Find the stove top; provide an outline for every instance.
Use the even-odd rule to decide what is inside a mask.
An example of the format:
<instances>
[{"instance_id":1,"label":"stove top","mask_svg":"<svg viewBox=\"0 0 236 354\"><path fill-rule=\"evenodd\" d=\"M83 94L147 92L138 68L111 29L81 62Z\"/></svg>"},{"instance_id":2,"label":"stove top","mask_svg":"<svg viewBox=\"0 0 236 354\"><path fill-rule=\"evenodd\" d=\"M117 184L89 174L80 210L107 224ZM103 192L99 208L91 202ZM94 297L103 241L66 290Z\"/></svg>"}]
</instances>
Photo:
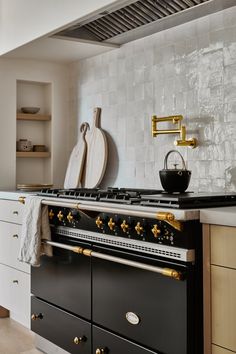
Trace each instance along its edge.
<instances>
[{"instance_id":1,"label":"stove top","mask_svg":"<svg viewBox=\"0 0 236 354\"><path fill-rule=\"evenodd\" d=\"M131 204L144 206L183 209L192 209L212 207L236 205L236 193L197 193L193 192L175 193L170 194L161 190L145 189L121 188L114 188L110 187L106 189L97 189L99 188L91 189L86 188L70 189L43 189L37 194L40 196L68 199L89 201L113 203L118 204Z\"/></svg>"}]
</instances>

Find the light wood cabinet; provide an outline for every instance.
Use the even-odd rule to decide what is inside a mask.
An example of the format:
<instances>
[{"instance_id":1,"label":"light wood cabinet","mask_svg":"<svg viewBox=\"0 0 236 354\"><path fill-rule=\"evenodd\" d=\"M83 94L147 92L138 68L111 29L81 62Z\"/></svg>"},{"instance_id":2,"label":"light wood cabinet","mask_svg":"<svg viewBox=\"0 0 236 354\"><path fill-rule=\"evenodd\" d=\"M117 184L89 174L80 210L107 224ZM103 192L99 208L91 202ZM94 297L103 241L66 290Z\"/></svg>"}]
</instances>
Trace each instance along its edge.
<instances>
[{"instance_id":1,"label":"light wood cabinet","mask_svg":"<svg viewBox=\"0 0 236 354\"><path fill-rule=\"evenodd\" d=\"M19 203L18 201L6 200L0 200L0 306L1 306L10 311L10 317L14 319L29 328L30 324L30 265L18 261L18 256L20 244L21 230L22 217L24 205Z\"/></svg>"},{"instance_id":2,"label":"light wood cabinet","mask_svg":"<svg viewBox=\"0 0 236 354\"><path fill-rule=\"evenodd\" d=\"M219 354L236 353L236 267L236 227L232 227L212 225L204 225L204 275L204 330L205 350L204 354Z\"/></svg>"}]
</instances>

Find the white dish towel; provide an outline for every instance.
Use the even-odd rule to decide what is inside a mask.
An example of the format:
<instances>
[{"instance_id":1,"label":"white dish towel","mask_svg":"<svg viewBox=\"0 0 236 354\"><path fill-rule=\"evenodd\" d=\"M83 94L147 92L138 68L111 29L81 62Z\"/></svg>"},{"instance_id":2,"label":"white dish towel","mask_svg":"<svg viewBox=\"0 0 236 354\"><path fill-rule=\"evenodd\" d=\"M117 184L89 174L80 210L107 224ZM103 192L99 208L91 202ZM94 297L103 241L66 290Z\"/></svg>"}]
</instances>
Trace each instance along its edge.
<instances>
[{"instance_id":1,"label":"white dish towel","mask_svg":"<svg viewBox=\"0 0 236 354\"><path fill-rule=\"evenodd\" d=\"M19 261L25 262L30 264L33 266L40 266L40 256L44 254L48 256L52 256L52 247L41 243L42 238L43 239L51 241L51 235L49 222L48 217L48 207L41 204L42 198L35 196L27 196L25 200L25 208L23 217L21 239L19 255L18 257Z\"/></svg>"}]
</instances>

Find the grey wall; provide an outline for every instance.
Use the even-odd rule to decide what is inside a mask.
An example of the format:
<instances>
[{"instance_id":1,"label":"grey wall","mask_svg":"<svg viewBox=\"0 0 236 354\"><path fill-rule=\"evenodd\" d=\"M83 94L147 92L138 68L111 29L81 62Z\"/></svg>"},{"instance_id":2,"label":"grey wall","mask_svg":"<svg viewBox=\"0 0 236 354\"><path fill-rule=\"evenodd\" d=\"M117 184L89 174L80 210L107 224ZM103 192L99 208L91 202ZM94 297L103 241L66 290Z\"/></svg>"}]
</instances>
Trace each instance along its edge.
<instances>
[{"instance_id":1,"label":"grey wall","mask_svg":"<svg viewBox=\"0 0 236 354\"><path fill-rule=\"evenodd\" d=\"M183 155L192 174L190 189L198 191L236 191L236 20L236 7L225 11L173 28L125 45L109 52L71 65L71 85L74 114L78 114L78 122L91 121L93 106L100 106L102 110L101 126L107 133L109 144L109 162L103 184L106 185L153 188L160 188L158 171L163 168L163 160L166 153L174 147L175 135L163 135L152 139L151 132L151 115L160 115L182 114L187 127L188 137L193 136L199 139L199 147L192 150L185 147L177 148Z\"/></svg>"}]
</instances>

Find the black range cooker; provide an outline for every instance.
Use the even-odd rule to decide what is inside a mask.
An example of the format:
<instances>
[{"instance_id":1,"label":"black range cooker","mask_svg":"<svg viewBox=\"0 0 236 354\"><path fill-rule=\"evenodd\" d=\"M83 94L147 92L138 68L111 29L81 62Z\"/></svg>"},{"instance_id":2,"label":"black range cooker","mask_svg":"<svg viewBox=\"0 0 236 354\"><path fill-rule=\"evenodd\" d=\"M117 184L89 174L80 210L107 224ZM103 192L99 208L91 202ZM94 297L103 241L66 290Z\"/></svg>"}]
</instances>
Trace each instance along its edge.
<instances>
[{"instance_id":1,"label":"black range cooker","mask_svg":"<svg viewBox=\"0 0 236 354\"><path fill-rule=\"evenodd\" d=\"M32 330L70 353L97 354L146 354L150 353L167 354L203 354L202 289L202 237L201 228L198 218L198 209L204 207L236 204L236 195L187 193L170 195L154 190L146 190L110 188L106 190L92 189L59 190L55 189L45 189L39 193L43 204L48 205L48 209L52 235L53 257L41 256L41 267L32 269Z\"/></svg>"}]
</instances>

